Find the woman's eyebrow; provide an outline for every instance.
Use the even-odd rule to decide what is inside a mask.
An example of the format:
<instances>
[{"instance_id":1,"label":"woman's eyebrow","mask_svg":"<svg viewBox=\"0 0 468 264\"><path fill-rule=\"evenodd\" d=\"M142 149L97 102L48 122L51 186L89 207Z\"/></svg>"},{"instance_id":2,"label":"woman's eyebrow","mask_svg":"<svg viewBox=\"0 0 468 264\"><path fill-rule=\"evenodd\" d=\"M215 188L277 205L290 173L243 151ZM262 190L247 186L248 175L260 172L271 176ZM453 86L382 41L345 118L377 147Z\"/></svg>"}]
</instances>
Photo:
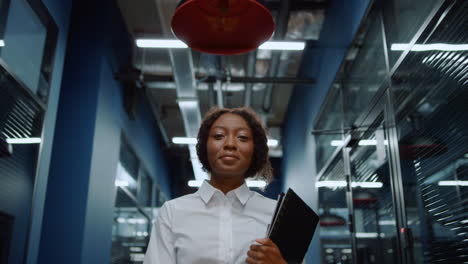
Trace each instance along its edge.
<instances>
[{"instance_id":1,"label":"woman's eyebrow","mask_svg":"<svg viewBox=\"0 0 468 264\"><path fill-rule=\"evenodd\" d=\"M250 129L246 127L242 127L237 129L239 131L244 131L244 130L248 132L249 130L250 132Z\"/></svg>"},{"instance_id":2,"label":"woman's eyebrow","mask_svg":"<svg viewBox=\"0 0 468 264\"><path fill-rule=\"evenodd\" d=\"M222 126L213 126L212 129L217 129L215 128L222 129L226 129L226 127Z\"/></svg>"},{"instance_id":3,"label":"woman's eyebrow","mask_svg":"<svg viewBox=\"0 0 468 264\"><path fill-rule=\"evenodd\" d=\"M249 129L251 128L247 127L242 126L242 127L233 128L236 130L251 130ZM215 128L222 129L226 129L224 130L228 129L227 127L223 126L222 126L216 125L218 126L214 126L210 129L217 129Z\"/></svg>"}]
</instances>

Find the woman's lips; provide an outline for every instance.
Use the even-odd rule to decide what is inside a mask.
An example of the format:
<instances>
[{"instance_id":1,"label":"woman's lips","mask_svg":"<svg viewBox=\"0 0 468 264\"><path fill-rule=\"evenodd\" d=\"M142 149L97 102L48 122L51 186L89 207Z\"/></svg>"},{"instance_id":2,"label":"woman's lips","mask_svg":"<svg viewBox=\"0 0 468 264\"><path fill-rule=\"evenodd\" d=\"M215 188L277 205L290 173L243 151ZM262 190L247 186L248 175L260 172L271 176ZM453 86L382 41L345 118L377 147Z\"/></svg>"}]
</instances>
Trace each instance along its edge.
<instances>
[{"instance_id":1,"label":"woman's lips","mask_svg":"<svg viewBox=\"0 0 468 264\"><path fill-rule=\"evenodd\" d=\"M224 160L229 161L237 160L238 158L236 156L224 155L223 157L222 155L220 159Z\"/></svg>"}]
</instances>

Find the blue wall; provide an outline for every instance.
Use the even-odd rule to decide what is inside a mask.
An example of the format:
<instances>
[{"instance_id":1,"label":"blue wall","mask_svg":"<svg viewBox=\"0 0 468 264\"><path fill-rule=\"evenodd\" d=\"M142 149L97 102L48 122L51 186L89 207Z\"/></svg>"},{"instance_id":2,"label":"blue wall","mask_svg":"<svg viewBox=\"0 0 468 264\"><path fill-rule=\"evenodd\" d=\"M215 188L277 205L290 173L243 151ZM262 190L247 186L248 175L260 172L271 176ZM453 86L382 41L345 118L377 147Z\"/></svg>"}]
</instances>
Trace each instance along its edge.
<instances>
[{"instance_id":1,"label":"blue wall","mask_svg":"<svg viewBox=\"0 0 468 264\"><path fill-rule=\"evenodd\" d=\"M324 99L332 83L351 42L369 5L370 0L331 0L326 12L324 23L319 40L309 45L304 53L303 60L299 72L299 77L315 78L318 82L313 86L295 86L289 105L283 137L283 189L292 188L314 209L318 209L318 193L315 187L316 166L315 157L315 143L311 133L313 125ZM319 229L310 247L306 259L307 263L320 263Z\"/></svg>"},{"instance_id":2,"label":"blue wall","mask_svg":"<svg viewBox=\"0 0 468 264\"><path fill-rule=\"evenodd\" d=\"M60 97L44 215L44 219L38 263L110 263L113 211L116 190L114 184L120 146L121 132L125 133L131 145L157 183L166 194L171 195L163 156L159 148L158 133L147 102L141 99L136 120L129 120L122 108L122 87L114 78L115 73L121 65L130 63L131 43L115 1L109 0L100 1L74 1L73 6L69 39Z\"/></svg>"},{"instance_id":3,"label":"blue wall","mask_svg":"<svg viewBox=\"0 0 468 264\"><path fill-rule=\"evenodd\" d=\"M69 21L71 9L71 0L43 0L44 5L46 6L58 27L58 37L53 66L53 70L46 114L43 127L42 142L40 148L40 154L38 158L36 180L34 190L34 196L32 200L31 222L27 252L26 263L31 264L37 263L37 258L39 251L39 246L43 220L43 216L49 171L55 127L59 96L61 86L63 69L68 36Z\"/></svg>"}]
</instances>

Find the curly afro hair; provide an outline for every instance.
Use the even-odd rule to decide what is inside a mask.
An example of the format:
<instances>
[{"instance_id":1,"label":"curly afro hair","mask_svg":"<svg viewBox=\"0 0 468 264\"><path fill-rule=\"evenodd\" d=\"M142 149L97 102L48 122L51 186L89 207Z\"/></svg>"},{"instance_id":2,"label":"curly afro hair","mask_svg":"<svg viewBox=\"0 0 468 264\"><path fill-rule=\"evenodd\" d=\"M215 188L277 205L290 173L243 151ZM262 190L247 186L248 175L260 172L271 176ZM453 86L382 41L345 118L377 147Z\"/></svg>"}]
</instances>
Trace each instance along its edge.
<instances>
[{"instance_id":1,"label":"curly afro hair","mask_svg":"<svg viewBox=\"0 0 468 264\"><path fill-rule=\"evenodd\" d=\"M198 133L198 141L196 146L198 157L203 167L203 171L211 172L211 168L208 161L207 150L207 143L211 127L216 120L222 115L228 113L239 115L246 121L253 133L254 147L254 151L251 164L245 174L245 178L250 178L255 177L263 179L269 184L273 179L272 168L268 156L269 149L267 145L267 133L256 113L252 109L245 107L240 108L212 108L205 116L204 120L203 120Z\"/></svg>"}]
</instances>

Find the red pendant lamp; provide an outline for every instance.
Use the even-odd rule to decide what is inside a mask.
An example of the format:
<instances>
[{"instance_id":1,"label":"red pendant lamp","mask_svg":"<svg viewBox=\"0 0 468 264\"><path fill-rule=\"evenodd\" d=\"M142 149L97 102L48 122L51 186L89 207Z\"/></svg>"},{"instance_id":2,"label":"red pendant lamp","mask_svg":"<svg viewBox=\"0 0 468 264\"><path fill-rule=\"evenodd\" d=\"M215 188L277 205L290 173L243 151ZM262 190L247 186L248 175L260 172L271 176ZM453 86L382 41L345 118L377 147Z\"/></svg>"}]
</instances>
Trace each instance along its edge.
<instances>
[{"instance_id":1,"label":"red pendant lamp","mask_svg":"<svg viewBox=\"0 0 468 264\"><path fill-rule=\"evenodd\" d=\"M272 36L275 26L272 15L268 9L258 1L254 0L183 0L178 6L172 18L171 26L174 33L177 38L186 43L189 47L202 52L220 55L231 55L244 53L255 49Z\"/></svg>"}]
</instances>

